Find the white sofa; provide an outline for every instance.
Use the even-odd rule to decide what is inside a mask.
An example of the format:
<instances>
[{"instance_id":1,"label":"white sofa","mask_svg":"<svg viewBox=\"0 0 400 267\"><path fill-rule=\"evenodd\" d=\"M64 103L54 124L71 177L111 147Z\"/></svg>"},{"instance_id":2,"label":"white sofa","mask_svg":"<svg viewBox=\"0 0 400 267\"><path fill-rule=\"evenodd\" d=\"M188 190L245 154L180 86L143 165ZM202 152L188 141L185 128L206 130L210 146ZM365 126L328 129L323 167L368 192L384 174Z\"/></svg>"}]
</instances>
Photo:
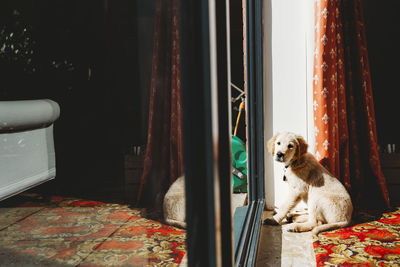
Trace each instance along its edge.
<instances>
[{"instance_id":1,"label":"white sofa","mask_svg":"<svg viewBox=\"0 0 400 267\"><path fill-rule=\"evenodd\" d=\"M4 101L0 101L0 200L4 199L49 180L54 178L56 174L54 142L53 141L53 123L59 117L60 111L59 105L55 102L51 100L43 99L45 100Z\"/></svg>"}]
</instances>

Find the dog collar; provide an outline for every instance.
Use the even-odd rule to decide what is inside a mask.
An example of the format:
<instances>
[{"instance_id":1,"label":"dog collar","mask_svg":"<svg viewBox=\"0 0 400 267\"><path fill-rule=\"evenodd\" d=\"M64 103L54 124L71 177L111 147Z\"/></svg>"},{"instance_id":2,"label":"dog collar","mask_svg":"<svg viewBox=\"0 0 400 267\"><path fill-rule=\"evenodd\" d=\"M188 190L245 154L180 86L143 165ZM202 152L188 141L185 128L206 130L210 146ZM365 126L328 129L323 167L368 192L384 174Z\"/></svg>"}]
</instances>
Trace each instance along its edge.
<instances>
[{"instance_id":1,"label":"dog collar","mask_svg":"<svg viewBox=\"0 0 400 267\"><path fill-rule=\"evenodd\" d=\"M285 169L286 169L293 166L295 169L299 164L300 163L299 160L293 160L295 161L291 161L288 165L285 165Z\"/></svg>"}]
</instances>

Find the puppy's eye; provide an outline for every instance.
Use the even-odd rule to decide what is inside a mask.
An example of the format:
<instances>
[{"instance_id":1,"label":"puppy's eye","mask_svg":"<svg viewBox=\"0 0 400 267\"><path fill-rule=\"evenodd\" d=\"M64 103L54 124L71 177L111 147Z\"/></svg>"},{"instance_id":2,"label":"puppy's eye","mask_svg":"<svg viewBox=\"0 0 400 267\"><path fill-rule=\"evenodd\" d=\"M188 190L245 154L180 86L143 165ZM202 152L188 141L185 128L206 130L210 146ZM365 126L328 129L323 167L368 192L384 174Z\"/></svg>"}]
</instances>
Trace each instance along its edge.
<instances>
[{"instance_id":1,"label":"puppy's eye","mask_svg":"<svg viewBox=\"0 0 400 267\"><path fill-rule=\"evenodd\" d=\"M291 145L290 143L288 146L289 149L292 149L293 147L292 143Z\"/></svg>"},{"instance_id":2,"label":"puppy's eye","mask_svg":"<svg viewBox=\"0 0 400 267\"><path fill-rule=\"evenodd\" d=\"M278 142L277 141L277 145L280 145L282 143Z\"/></svg>"}]
</instances>

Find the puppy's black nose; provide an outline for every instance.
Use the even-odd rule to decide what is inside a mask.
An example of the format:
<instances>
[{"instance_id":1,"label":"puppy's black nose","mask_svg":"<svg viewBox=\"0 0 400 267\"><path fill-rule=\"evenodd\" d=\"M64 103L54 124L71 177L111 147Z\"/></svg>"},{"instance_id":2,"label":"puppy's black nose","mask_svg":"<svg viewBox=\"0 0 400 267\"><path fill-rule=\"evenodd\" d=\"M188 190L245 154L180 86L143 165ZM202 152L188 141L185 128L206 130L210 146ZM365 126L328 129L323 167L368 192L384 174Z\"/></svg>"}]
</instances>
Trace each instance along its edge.
<instances>
[{"instance_id":1,"label":"puppy's black nose","mask_svg":"<svg viewBox=\"0 0 400 267\"><path fill-rule=\"evenodd\" d=\"M279 158L281 158L285 155L281 152L277 152L277 157Z\"/></svg>"}]
</instances>

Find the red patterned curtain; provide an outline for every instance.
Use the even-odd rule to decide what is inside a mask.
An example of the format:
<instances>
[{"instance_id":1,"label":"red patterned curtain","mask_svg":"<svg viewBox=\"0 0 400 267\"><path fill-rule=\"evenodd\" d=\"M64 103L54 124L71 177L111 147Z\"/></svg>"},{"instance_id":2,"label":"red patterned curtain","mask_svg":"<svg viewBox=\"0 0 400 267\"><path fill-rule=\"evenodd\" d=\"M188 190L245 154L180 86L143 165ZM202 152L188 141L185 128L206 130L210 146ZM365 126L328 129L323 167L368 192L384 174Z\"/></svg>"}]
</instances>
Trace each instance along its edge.
<instances>
[{"instance_id":1,"label":"red patterned curtain","mask_svg":"<svg viewBox=\"0 0 400 267\"><path fill-rule=\"evenodd\" d=\"M341 180L351 194L356 207L390 206L385 178L381 170L378 149L374 107L363 14L362 0L316 0L315 5L315 38L313 90L314 102L314 119L316 148L315 155L325 167Z\"/></svg>"},{"instance_id":2,"label":"red patterned curtain","mask_svg":"<svg viewBox=\"0 0 400 267\"><path fill-rule=\"evenodd\" d=\"M144 163L144 168L141 180L138 197L138 204L144 206L161 207L164 194L170 184L179 176L183 174L182 129L181 102L180 71L179 49L178 0L157 0L156 5L156 10L151 79L148 130L146 153Z\"/></svg>"}]
</instances>

